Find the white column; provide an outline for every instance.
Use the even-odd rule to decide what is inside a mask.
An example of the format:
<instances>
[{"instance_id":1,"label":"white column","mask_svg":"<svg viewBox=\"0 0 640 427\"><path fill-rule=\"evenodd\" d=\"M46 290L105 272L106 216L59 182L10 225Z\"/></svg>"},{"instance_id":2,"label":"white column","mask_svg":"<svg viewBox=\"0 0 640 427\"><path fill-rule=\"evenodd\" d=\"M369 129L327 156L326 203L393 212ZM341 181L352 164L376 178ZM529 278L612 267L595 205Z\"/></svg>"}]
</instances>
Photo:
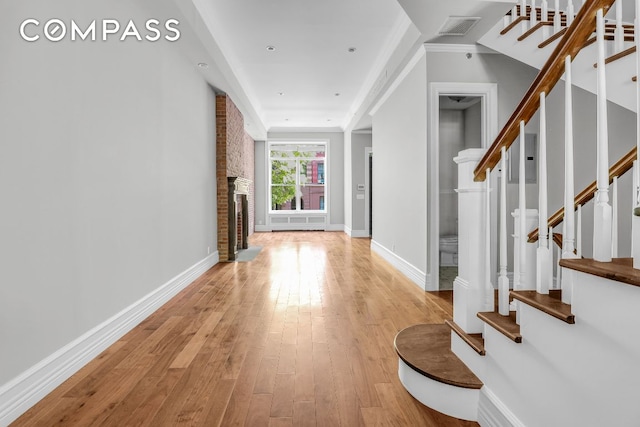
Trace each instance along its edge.
<instances>
[{"instance_id":1,"label":"white column","mask_svg":"<svg viewBox=\"0 0 640 427\"><path fill-rule=\"evenodd\" d=\"M501 177L500 200L500 266L498 282L499 298L499 313L505 316L509 314L509 281L507 275L507 220L506 179L506 150L504 146L501 149Z\"/></svg>"},{"instance_id":2,"label":"white column","mask_svg":"<svg viewBox=\"0 0 640 427\"><path fill-rule=\"evenodd\" d=\"M555 33L561 30L561 17L560 13L559 0L555 0L555 4L554 17L553 19L554 25L553 24L554 29L554 33Z\"/></svg>"},{"instance_id":3,"label":"white column","mask_svg":"<svg viewBox=\"0 0 640 427\"><path fill-rule=\"evenodd\" d=\"M552 269L551 247L551 242L552 236L548 236L547 219L548 215L547 204L547 163L546 130L546 101L545 94L543 91L540 95L539 122L540 120L539 141L539 154L538 158L539 172L539 192L538 196L539 214L539 219L538 228L539 232L537 253L536 260L536 289L538 293L545 294L549 293L550 284L547 280L549 275L549 270Z\"/></svg>"},{"instance_id":4,"label":"white column","mask_svg":"<svg viewBox=\"0 0 640 427\"><path fill-rule=\"evenodd\" d=\"M595 200L594 212L593 257L596 261L611 262L611 232L612 214L608 192L609 183L608 172L608 136L607 113L607 103L605 69L605 56L604 25L603 10L599 9L597 13L597 46L598 50L597 73L597 189Z\"/></svg>"},{"instance_id":5,"label":"white column","mask_svg":"<svg viewBox=\"0 0 640 427\"><path fill-rule=\"evenodd\" d=\"M534 27L537 23L537 15L536 4L536 0L531 0L531 10L529 22L530 22L530 28Z\"/></svg>"},{"instance_id":6,"label":"white column","mask_svg":"<svg viewBox=\"0 0 640 427\"><path fill-rule=\"evenodd\" d=\"M480 333L483 329L483 322L477 318L477 313L485 310L485 262L484 257L478 256L486 251L485 242L485 229L486 223L484 206L486 189L484 182L474 182L474 169L486 151L482 149L469 149L460 152L454 160L458 166L458 220L459 234L458 275L454 282L454 320L466 333Z\"/></svg>"},{"instance_id":7,"label":"white column","mask_svg":"<svg viewBox=\"0 0 640 427\"><path fill-rule=\"evenodd\" d=\"M542 0L541 5L541 21L549 21L548 14L548 4L547 0Z\"/></svg>"},{"instance_id":8,"label":"white column","mask_svg":"<svg viewBox=\"0 0 640 427\"><path fill-rule=\"evenodd\" d=\"M615 53L621 52L624 48L624 30L622 20L622 0L615 0L616 12L616 26L614 35L614 39Z\"/></svg>"}]
</instances>

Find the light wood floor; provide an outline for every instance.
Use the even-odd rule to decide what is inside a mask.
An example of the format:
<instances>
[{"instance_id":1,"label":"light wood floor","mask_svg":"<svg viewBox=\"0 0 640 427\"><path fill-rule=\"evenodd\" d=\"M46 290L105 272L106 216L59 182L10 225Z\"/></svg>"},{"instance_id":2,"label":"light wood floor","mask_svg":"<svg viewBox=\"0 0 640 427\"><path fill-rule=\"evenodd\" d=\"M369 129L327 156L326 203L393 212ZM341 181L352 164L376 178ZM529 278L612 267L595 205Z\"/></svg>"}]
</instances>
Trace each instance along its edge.
<instances>
[{"instance_id":1,"label":"light wood floor","mask_svg":"<svg viewBox=\"0 0 640 427\"><path fill-rule=\"evenodd\" d=\"M350 239L343 233L299 233L258 233L251 237L251 244L264 247L253 262L218 264L17 420L14 426L172 426L176 425L207 426L249 425L254 426L345 426L374 425L455 427L477 425L448 417L422 406L405 391L397 377L397 357L392 346L396 331L416 323L439 323L451 316L450 293L425 293L369 250L369 239Z\"/></svg>"}]
</instances>

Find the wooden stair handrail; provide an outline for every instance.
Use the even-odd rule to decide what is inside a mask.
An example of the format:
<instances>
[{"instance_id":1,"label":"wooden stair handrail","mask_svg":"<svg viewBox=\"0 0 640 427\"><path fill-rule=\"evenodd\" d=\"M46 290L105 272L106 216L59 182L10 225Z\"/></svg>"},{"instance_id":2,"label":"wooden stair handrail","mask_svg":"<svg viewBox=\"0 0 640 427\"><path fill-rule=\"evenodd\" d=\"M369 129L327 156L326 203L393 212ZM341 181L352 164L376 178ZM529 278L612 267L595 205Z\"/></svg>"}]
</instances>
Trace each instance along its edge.
<instances>
[{"instance_id":1,"label":"wooden stair handrail","mask_svg":"<svg viewBox=\"0 0 640 427\"><path fill-rule=\"evenodd\" d=\"M619 177L623 175L633 167L633 163L637 157L637 151L635 146L609 169L609 183L613 182L614 177ZM597 182L594 181L574 198L574 209L592 200L597 189ZM564 206L550 216L546 226L554 228L562 222L564 218ZM528 234L528 242L532 243L538 240L539 229L537 228Z\"/></svg>"},{"instance_id":2,"label":"wooden stair handrail","mask_svg":"<svg viewBox=\"0 0 640 427\"><path fill-rule=\"evenodd\" d=\"M562 38L538 74L521 101L475 169L474 176L474 181L484 181L486 177L486 168L492 169L499 163L502 147L509 148L519 134L520 121L528 123L539 107L539 97L542 92L549 94L564 72L564 59L569 55L574 58L595 30L595 19L597 10L604 9L605 14L615 0L587 0L580 10Z\"/></svg>"}]
</instances>

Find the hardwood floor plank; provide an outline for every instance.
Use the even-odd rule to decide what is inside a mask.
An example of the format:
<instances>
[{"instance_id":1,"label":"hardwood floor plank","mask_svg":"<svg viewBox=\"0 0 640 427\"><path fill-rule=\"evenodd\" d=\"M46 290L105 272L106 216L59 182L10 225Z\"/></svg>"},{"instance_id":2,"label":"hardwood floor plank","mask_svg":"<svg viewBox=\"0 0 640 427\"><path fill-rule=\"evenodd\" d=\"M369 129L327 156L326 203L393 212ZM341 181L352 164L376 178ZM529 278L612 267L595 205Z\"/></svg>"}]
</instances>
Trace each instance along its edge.
<instances>
[{"instance_id":1,"label":"hardwood floor plank","mask_svg":"<svg viewBox=\"0 0 640 427\"><path fill-rule=\"evenodd\" d=\"M400 329L418 323L441 323L452 316L451 293L426 293L371 251L369 239L352 239L340 232L303 232L295 233L261 233L250 236L251 244L264 247L252 263L221 263L212 268L19 418L11 426L203 426L239 426L244 425L285 426L302 425L335 426L385 425L443 427L465 427L477 424L454 419L426 408L409 395L397 378L398 360L393 348L393 338Z\"/></svg>"},{"instance_id":2,"label":"hardwood floor plank","mask_svg":"<svg viewBox=\"0 0 640 427\"><path fill-rule=\"evenodd\" d=\"M293 413L294 390L295 376L294 374L281 374L277 374L270 413L271 417L292 417Z\"/></svg>"},{"instance_id":3,"label":"hardwood floor plank","mask_svg":"<svg viewBox=\"0 0 640 427\"><path fill-rule=\"evenodd\" d=\"M315 403L311 401L300 401L294 402L293 415L293 425L301 427L315 427L316 425Z\"/></svg>"}]
</instances>

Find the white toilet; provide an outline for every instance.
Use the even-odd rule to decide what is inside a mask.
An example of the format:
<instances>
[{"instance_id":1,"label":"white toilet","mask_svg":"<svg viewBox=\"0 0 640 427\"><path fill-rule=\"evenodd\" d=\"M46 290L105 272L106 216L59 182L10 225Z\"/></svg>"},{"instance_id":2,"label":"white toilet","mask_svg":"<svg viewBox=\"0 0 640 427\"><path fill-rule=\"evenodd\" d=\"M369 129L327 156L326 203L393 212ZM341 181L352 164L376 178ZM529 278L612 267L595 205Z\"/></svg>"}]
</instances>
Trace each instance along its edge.
<instances>
[{"instance_id":1,"label":"white toilet","mask_svg":"<svg viewBox=\"0 0 640 427\"><path fill-rule=\"evenodd\" d=\"M440 266L458 266L458 235L446 235L444 236L440 236L439 246L440 256Z\"/></svg>"}]
</instances>

